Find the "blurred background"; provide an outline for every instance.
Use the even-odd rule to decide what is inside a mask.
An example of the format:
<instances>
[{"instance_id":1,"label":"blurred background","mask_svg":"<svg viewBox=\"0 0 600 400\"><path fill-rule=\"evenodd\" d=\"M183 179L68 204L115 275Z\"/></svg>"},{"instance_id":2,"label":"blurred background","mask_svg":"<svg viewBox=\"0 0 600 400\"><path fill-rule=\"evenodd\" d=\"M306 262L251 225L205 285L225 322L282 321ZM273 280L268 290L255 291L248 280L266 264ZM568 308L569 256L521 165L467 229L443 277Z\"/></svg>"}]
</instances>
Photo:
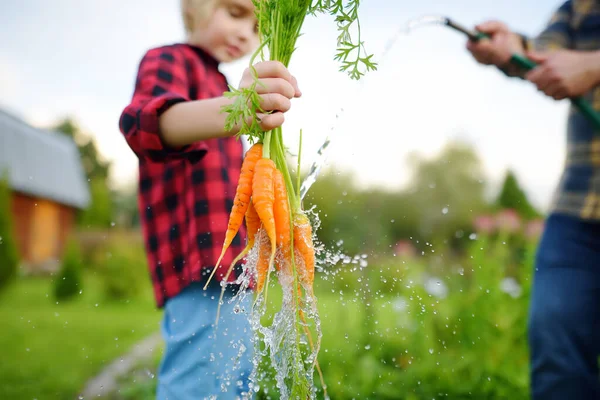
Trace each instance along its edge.
<instances>
[{"instance_id":1,"label":"blurred background","mask_svg":"<svg viewBox=\"0 0 600 400\"><path fill-rule=\"evenodd\" d=\"M469 27L488 19L500 19L519 32L535 36L562 2L551 0L478 0L402 2L371 0L361 3L362 38L380 67L358 82L350 80L335 61L336 25L329 16L308 17L290 66L303 92L286 118L284 134L291 152L297 152L299 130L303 130L302 168L308 169L325 137L331 137L329 158L304 203L319 215L323 265L315 280L324 336L319 361L332 399L527 398L528 372L525 330L532 257L563 162L568 104L544 97L526 82L508 78L494 68L477 65L465 48L465 37L438 25L403 32L409 20L428 14L445 15ZM137 160L118 130L118 118L131 97L139 60L148 48L184 40L178 0L78 1L5 0L0 9L0 169L8 168L0 183L0 311L3 321L0 336L0 399L69 399L74 398L153 399L155 370L162 350L158 327L161 314L154 306L141 237L137 207ZM249 59L221 67L232 85L236 85ZM278 398L268 387L258 397ZM379 55L395 39L385 58Z\"/></svg>"}]
</instances>

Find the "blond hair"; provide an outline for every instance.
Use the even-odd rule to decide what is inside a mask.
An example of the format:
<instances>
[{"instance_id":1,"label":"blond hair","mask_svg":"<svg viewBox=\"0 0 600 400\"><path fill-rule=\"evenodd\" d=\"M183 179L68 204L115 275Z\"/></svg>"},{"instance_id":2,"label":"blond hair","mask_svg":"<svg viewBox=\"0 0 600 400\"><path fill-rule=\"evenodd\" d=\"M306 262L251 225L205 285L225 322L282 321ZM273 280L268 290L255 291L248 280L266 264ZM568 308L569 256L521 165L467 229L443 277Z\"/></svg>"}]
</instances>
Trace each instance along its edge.
<instances>
[{"instance_id":1,"label":"blond hair","mask_svg":"<svg viewBox=\"0 0 600 400\"><path fill-rule=\"evenodd\" d=\"M185 31L187 35L190 35L195 29L206 21L211 13L213 11L219 0L181 0L181 14Z\"/></svg>"}]
</instances>

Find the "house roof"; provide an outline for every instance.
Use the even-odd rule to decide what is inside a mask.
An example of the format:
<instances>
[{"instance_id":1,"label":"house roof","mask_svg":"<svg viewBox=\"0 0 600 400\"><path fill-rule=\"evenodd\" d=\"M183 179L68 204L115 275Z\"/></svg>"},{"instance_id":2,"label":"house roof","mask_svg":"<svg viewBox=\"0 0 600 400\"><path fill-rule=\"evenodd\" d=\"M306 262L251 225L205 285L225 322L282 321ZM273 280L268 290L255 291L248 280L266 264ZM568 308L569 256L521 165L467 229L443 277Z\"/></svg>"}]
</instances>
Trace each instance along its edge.
<instances>
[{"instance_id":1,"label":"house roof","mask_svg":"<svg viewBox=\"0 0 600 400\"><path fill-rule=\"evenodd\" d=\"M86 208L90 201L89 188L78 150L73 140L65 134L33 127L16 117L0 109L0 174L8 166L9 184L13 190L29 195L54 201L58 203L78 208Z\"/></svg>"}]
</instances>

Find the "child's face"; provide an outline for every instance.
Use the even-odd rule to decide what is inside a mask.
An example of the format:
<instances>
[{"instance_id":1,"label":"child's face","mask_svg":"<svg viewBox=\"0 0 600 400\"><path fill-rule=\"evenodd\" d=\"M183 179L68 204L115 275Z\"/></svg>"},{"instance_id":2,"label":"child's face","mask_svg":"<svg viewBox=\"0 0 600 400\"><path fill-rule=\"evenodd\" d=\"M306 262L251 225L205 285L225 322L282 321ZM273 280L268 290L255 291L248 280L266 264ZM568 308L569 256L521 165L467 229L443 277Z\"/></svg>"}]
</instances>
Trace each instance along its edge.
<instances>
[{"instance_id":1,"label":"child's face","mask_svg":"<svg viewBox=\"0 0 600 400\"><path fill-rule=\"evenodd\" d=\"M259 42L257 31L257 21L254 12L254 6L252 0L220 0L206 23L195 29L190 38L192 44L200 46L221 62L228 62L237 60L255 50Z\"/></svg>"}]
</instances>

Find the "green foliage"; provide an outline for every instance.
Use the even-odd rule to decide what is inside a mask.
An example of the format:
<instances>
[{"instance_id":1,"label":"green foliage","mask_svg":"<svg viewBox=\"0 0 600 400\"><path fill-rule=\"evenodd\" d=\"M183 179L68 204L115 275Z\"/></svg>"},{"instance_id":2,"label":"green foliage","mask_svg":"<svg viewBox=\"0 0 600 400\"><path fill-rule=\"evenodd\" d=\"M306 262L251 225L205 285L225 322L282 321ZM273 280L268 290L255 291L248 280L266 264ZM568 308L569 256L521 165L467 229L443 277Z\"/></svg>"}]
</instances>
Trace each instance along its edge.
<instances>
[{"instance_id":1,"label":"green foliage","mask_svg":"<svg viewBox=\"0 0 600 400\"><path fill-rule=\"evenodd\" d=\"M375 71L377 68L377 63L373 62L373 54L367 55L364 49L364 44L361 40L360 22L358 13L360 4L360 0L318 0L309 7L309 13L314 14L318 12L324 12L334 16L338 28L337 47L337 52L334 59L341 62L340 71L345 71L352 79L359 80L365 73L359 69L361 65L365 67L366 71ZM353 28L356 29L357 40L355 41L351 32Z\"/></svg>"},{"instance_id":2,"label":"green foliage","mask_svg":"<svg viewBox=\"0 0 600 400\"><path fill-rule=\"evenodd\" d=\"M54 293L56 300L63 301L71 299L83 289L82 272L82 258L78 243L74 240L70 240L67 245L63 258L60 271L54 284Z\"/></svg>"},{"instance_id":3,"label":"green foliage","mask_svg":"<svg viewBox=\"0 0 600 400\"><path fill-rule=\"evenodd\" d=\"M112 195L105 181L99 179L90 181L91 203L88 207L79 214L79 224L85 228L93 228L97 227L106 228L111 227L113 220L113 202Z\"/></svg>"},{"instance_id":4,"label":"green foliage","mask_svg":"<svg viewBox=\"0 0 600 400\"><path fill-rule=\"evenodd\" d=\"M420 251L430 251L428 243L435 243L439 249L446 244L449 250L460 249L467 243L473 218L488 209L484 196L486 179L482 172L481 164L474 149L464 143L450 143L436 157L428 159L414 155L410 160L411 178L408 187L401 191L388 191L377 189L358 188L352 175L336 171L323 171L305 198L306 208L315 206L321 222L317 237L327 246L337 248L336 244L343 241L343 251L353 254L366 253L370 255L391 255L393 245L402 239L410 239Z\"/></svg>"},{"instance_id":5,"label":"green foliage","mask_svg":"<svg viewBox=\"0 0 600 400\"><path fill-rule=\"evenodd\" d=\"M540 217L540 214L529 201L524 191L520 186L517 180L515 173L510 169L507 173L501 190L496 201L496 206L501 209L514 209L523 219L528 220Z\"/></svg>"},{"instance_id":6,"label":"green foliage","mask_svg":"<svg viewBox=\"0 0 600 400\"><path fill-rule=\"evenodd\" d=\"M108 185L108 178L110 171L111 164L103 159L100 155L95 143L89 134L82 132L79 126L71 118L65 118L54 126L52 129L63 133L73 138L78 148L82 163L87 179L90 184L91 200L91 204L88 209L84 210L78 214L78 224L86 228L95 228L99 227L104 228L110 227L113 220L113 196Z\"/></svg>"},{"instance_id":7,"label":"green foliage","mask_svg":"<svg viewBox=\"0 0 600 400\"><path fill-rule=\"evenodd\" d=\"M108 249L104 258L99 266L102 278L104 295L108 300L117 301L126 301L137 298L142 292L144 287L148 284L147 264L143 248L135 247L131 247L124 244L112 244Z\"/></svg>"},{"instance_id":8,"label":"green foliage","mask_svg":"<svg viewBox=\"0 0 600 400\"><path fill-rule=\"evenodd\" d=\"M5 289L15 277L17 272L19 261L19 257L14 235L14 229L12 217L11 192L7 174L5 173L0 178L0 290Z\"/></svg>"},{"instance_id":9,"label":"green foliage","mask_svg":"<svg viewBox=\"0 0 600 400\"><path fill-rule=\"evenodd\" d=\"M73 139L78 147L81 158L82 165L88 179L98 179L105 180L108 178L110 170L110 163L102 159L96 146L95 143L88 134L83 133L75 121L69 118L65 118L57 123L52 129L56 131L64 133Z\"/></svg>"},{"instance_id":10,"label":"green foliage","mask_svg":"<svg viewBox=\"0 0 600 400\"><path fill-rule=\"evenodd\" d=\"M432 242L436 240L441 241L454 236L457 231L468 229L473 218L486 207L484 195L485 189L481 163L474 149L468 144L456 142L447 144L437 156L431 159L426 159L417 155L412 156L410 162L413 173L408 191L411 192L419 222L418 232Z\"/></svg>"},{"instance_id":11,"label":"green foliage","mask_svg":"<svg viewBox=\"0 0 600 400\"><path fill-rule=\"evenodd\" d=\"M131 188L127 188L114 192L114 196L113 201L115 218L120 228L130 229L140 227L141 223L138 206L138 198L137 187L133 187Z\"/></svg>"},{"instance_id":12,"label":"green foliage","mask_svg":"<svg viewBox=\"0 0 600 400\"><path fill-rule=\"evenodd\" d=\"M454 264L448 259L450 273L435 275L427 257L403 262L392 262L359 268L343 266L320 283L320 307L329 318L323 321L324 343L318 362L322 364L330 398L427 399L438 398L461 399L477 398L495 399L499 398L528 399L528 353L526 327L535 241L527 241L525 257L511 280L507 280L512 249L504 244L510 236L506 233L495 238L482 237L471 242L467 256ZM340 293L334 305L327 293ZM519 284L511 290L510 282Z\"/></svg>"}]
</instances>

